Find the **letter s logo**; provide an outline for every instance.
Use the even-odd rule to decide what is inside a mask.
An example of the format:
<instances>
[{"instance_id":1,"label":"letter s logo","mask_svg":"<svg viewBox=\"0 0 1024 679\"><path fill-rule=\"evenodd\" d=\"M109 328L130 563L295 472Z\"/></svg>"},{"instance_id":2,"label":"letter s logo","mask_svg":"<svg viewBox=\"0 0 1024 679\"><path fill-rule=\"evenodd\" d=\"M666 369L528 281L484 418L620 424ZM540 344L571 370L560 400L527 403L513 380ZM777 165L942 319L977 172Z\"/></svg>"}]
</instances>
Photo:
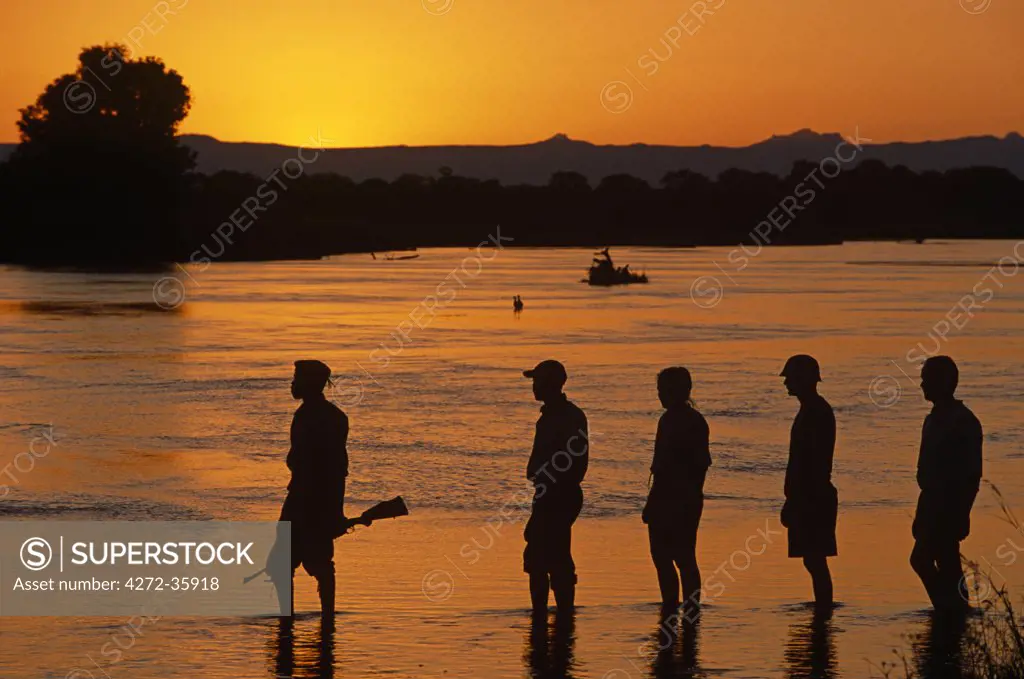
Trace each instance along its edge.
<instances>
[{"instance_id":1,"label":"letter s logo","mask_svg":"<svg viewBox=\"0 0 1024 679\"><path fill-rule=\"evenodd\" d=\"M23 564L27 569L34 571L39 571L44 569L49 565L52 560L52 549L46 540L38 537L33 537L25 541L22 546L20 552L20 557Z\"/></svg>"}]
</instances>

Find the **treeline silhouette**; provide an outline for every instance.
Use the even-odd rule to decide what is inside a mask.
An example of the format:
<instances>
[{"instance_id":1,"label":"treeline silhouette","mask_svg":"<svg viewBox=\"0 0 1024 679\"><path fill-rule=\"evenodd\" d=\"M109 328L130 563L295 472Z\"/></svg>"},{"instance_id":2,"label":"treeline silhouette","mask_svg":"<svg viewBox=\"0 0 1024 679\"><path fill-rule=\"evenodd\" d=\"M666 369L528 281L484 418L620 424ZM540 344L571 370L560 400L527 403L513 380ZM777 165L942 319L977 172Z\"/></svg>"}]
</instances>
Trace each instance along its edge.
<instances>
[{"instance_id":1,"label":"treeline silhouette","mask_svg":"<svg viewBox=\"0 0 1024 679\"><path fill-rule=\"evenodd\" d=\"M551 246L588 246L609 244L679 246L754 243L754 237L776 244L836 243L853 239L1008 238L1024 236L1024 227L1018 219L1024 208L1024 182L1004 169L980 168L920 174L868 160L819 185L804 179L818 164L798 162L787 177L731 169L714 179L685 170L668 174L657 188L629 175L608 176L593 188L580 173L556 172L546 186L508 185L451 175L444 167L439 177L405 175L390 183L376 179L357 183L336 174L313 174L295 179L267 211L253 214L254 222L223 254L228 258L296 257L429 246L474 246L497 226L518 245ZM183 230L190 245L216 247L214 230L267 183L263 177L232 172L195 177ZM762 222L772 227L765 239L750 233ZM798 211L788 202L792 218L779 206L788 196L802 209ZM795 193L803 182L803 199ZM242 208L243 223L251 220Z\"/></svg>"},{"instance_id":2,"label":"treeline silhouette","mask_svg":"<svg viewBox=\"0 0 1024 679\"><path fill-rule=\"evenodd\" d=\"M769 242L773 244L837 243L849 239L1004 238L1024 236L1022 181L1006 169L978 167L922 174L869 159L828 178L816 162L797 162L787 177L731 169L713 179L684 169L668 173L657 187L630 175L610 175L593 187L579 172L556 172L545 186L514 185L457 176L443 167L435 177L404 175L390 182L375 178L357 183L336 174L316 173L314 149L266 177L234 172L194 174L195 156L177 140L178 127L190 109L191 96L180 75L155 58L126 59L123 45L84 48L75 72L57 77L32 105L20 111L21 143L7 163L0 164L0 261L45 265L136 266L172 261L308 258L340 253L434 246L476 246L500 225L502 236L514 238L514 245L554 246L637 245L690 246Z\"/></svg>"},{"instance_id":3,"label":"treeline silhouette","mask_svg":"<svg viewBox=\"0 0 1024 679\"><path fill-rule=\"evenodd\" d=\"M5 215L0 259L17 262L95 264L125 262L315 258L332 254L438 246L476 246L499 226L519 246L595 246L607 244L673 246L757 244L822 244L861 239L1010 238L1024 237L1024 183L1005 169L979 168L920 174L868 160L827 182L808 203L795 198L794 191L816 164L798 163L788 177L730 169L714 180L685 170L672 173L656 188L628 175L610 176L592 188L581 174L556 172L547 186L503 186L496 182L444 175L435 178L407 175L392 182L369 180L357 183L337 174L308 174L276 183L255 175L232 172L186 175L184 186L170 197L166 188L139 187L140 177L123 184L98 174L93 182L79 183L72 193L46 183L39 195L16 190L19 204L39 206L42 213ZM18 185L20 178L6 166L0 166L0 191ZM793 218L779 204L791 196L803 210L788 203Z\"/></svg>"}]
</instances>

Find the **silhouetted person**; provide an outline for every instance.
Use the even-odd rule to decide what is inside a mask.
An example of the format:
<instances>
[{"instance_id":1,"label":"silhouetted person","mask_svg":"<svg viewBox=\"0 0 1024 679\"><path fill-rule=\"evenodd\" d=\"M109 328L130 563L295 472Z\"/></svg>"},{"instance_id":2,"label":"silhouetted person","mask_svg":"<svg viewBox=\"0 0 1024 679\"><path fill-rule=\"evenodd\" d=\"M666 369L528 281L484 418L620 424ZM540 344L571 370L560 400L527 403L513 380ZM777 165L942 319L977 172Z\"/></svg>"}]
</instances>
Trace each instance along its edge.
<instances>
[{"instance_id":1,"label":"silhouetted person","mask_svg":"<svg viewBox=\"0 0 1024 679\"><path fill-rule=\"evenodd\" d=\"M650 676L654 679L690 679L700 675L698 663L699 634L700 626L677 613L669 613L663 610L659 618L658 626L652 636L650 655Z\"/></svg>"},{"instance_id":2,"label":"silhouetted person","mask_svg":"<svg viewBox=\"0 0 1024 679\"><path fill-rule=\"evenodd\" d=\"M566 397L562 390L567 378L564 366L556 360L545 360L523 374L533 380L534 399L544 402L537 423L532 451L527 465L526 476L535 486L531 517L525 527L524 571L529 574L532 607L535 614L546 614L549 588L554 594L559 611L573 610L577 577L571 550L571 529L582 508L583 494L581 486L589 463L588 426L585 413Z\"/></svg>"},{"instance_id":3,"label":"silhouetted person","mask_svg":"<svg viewBox=\"0 0 1024 679\"><path fill-rule=\"evenodd\" d=\"M607 247L597 253L592 262L592 266L596 267L603 272L614 272L614 266L612 258L610 254L610 249Z\"/></svg>"},{"instance_id":4,"label":"silhouetted person","mask_svg":"<svg viewBox=\"0 0 1024 679\"><path fill-rule=\"evenodd\" d=\"M295 413L291 427L291 447L287 457L287 465L291 473L288 494L281 512L280 521L291 521L292 557L290 579L299 564L317 580L322 615L325 622L333 623L335 595L334 537L340 533L344 518L344 502L345 484L348 471L347 439L349 426L347 416L324 396L323 390L330 378L330 367L319 361L301 360L295 362L295 371L291 389L293 397L303 402ZM274 581L279 590L286 585Z\"/></svg>"},{"instance_id":5,"label":"silhouetted person","mask_svg":"<svg viewBox=\"0 0 1024 679\"><path fill-rule=\"evenodd\" d=\"M528 633L526 648L524 655L528 666L529 676L535 679L570 679L575 666L574 648L575 644L575 613L571 611L560 611L555 614L554 623L549 626L547 615L533 615Z\"/></svg>"},{"instance_id":6,"label":"silhouetted person","mask_svg":"<svg viewBox=\"0 0 1024 679\"><path fill-rule=\"evenodd\" d=\"M701 578L696 557L697 534L704 503L703 487L711 460L709 446L709 428L705 419L695 408L691 399L692 381L688 369L681 367L672 367L659 372L657 383L659 399L665 411L659 419L651 468L653 481L642 516L648 528L651 555L657 572L663 608L674 609L680 605L680 581L685 604L696 612L700 603Z\"/></svg>"},{"instance_id":7,"label":"silhouetted person","mask_svg":"<svg viewBox=\"0 0 1024 679\"><path fill-rule=\"evenodd\" d=\"M785 500L781 516L781 523L788 528L788 553L790 558L801 558L812 578L815 603L820 607L830 607L833 602L833 585L826 557L837 556L836 529L838 505L837 492L831 481L836 431L836 423L831 405L817 392L817 384L821 381L819 364L812 356L796 355L788 359L781 373L788 393L799 400L800 407L791 429L789 456L784 486Z\"/></svg>"},{"instance_id":8,"label":"silhouetted person","mask_svg":"<svg viewBox=\"0 0 1024 679\"><path fill-rule=\"evenodd\" d=\"M522 311L524 307L524 303L522 301L520 296L516 295L513 299L513 307L515 312L517 313Z\"/></svg>"},{"instance_id":9,"label":"silhouetted person","mask_svg":"<svg viewBox=\"0 0 1024 679\"><path fill-rule=\"evenodd\" d=\"M917 482L921 490L912 529L915 542L910 561L936 609L954 609L966 607L968 600L960 558L960 543L970 533L970 513L979 488L982 474L982 427L975 415L954 395L958 382L958 369L953 360L945 355L928 358L922 367L921 386L925 399L933 403L933 408L925 418L918 461Z\"/></svg>"},{"instance_id":10,"label":"silhouetted person","mask_svg":"<svg viewBox=\"0 0 1024 679\"><path fill-rule=\"evenodd\" d=\"M810 623L795 623L790 626L789 637L784 653L786 668L787 679L832 679L838 675L838 661L833 632L832 609L815 607Z\"/></svg>"}]
</instances>

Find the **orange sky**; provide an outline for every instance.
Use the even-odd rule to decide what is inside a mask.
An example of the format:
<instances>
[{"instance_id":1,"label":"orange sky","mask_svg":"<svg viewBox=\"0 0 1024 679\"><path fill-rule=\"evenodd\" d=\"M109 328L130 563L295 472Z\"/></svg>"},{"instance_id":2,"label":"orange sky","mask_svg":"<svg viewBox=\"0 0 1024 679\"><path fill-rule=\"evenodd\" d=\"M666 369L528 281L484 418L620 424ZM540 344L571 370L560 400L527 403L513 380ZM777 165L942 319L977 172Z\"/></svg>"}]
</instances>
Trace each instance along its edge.
<instances>
[{"instance_id":1,"label":"orange sky","mask_svg":"<svg viewBox=\"0 0 1024 679\"><path fill-rule=\"evenodd\" d=\"M182 132L210 134L224 140L302 143L319 130L336 146L522 143L546 138L557 132L599 143L744 144L801 128L861 134L876 141L933 139L1024 130L1024 3L1019 0L704 0L627 0L165 0L4 0L0 6L0 141L16 141L17 109L31 103L49 80L73 69L80 46L111 41L125 41L140 54L159 56L183 75L194 96L193 109Z\"/></svg>"}]
</instances>

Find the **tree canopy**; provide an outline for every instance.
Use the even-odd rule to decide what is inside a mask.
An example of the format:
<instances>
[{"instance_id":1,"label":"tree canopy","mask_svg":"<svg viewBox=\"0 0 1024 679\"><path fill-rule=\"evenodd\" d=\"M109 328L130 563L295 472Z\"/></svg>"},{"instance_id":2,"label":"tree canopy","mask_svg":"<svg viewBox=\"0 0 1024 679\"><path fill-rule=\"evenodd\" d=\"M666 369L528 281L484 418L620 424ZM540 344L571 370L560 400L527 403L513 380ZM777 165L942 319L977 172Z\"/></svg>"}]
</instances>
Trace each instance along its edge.
<instances>
[{"instance_id":1,"label":"tree canopy","mask_svg":"<svg viewBox=\"0 0 1024 679\"><path fill-rule=\"evenodd\" d=\"M96 264L145 263L161 260L175 247L178 230L175 214L194 163L193 153L179 144L176 132L190 109L191 96L180 75L155 58L125 59L126 47L116 44L83 48L75 72L61 75L49 84L35 102L20 111L20 142L5 173L5 225L0 242L22 260L43 263L90 260Z\"/></svg>"}]
</instances>

